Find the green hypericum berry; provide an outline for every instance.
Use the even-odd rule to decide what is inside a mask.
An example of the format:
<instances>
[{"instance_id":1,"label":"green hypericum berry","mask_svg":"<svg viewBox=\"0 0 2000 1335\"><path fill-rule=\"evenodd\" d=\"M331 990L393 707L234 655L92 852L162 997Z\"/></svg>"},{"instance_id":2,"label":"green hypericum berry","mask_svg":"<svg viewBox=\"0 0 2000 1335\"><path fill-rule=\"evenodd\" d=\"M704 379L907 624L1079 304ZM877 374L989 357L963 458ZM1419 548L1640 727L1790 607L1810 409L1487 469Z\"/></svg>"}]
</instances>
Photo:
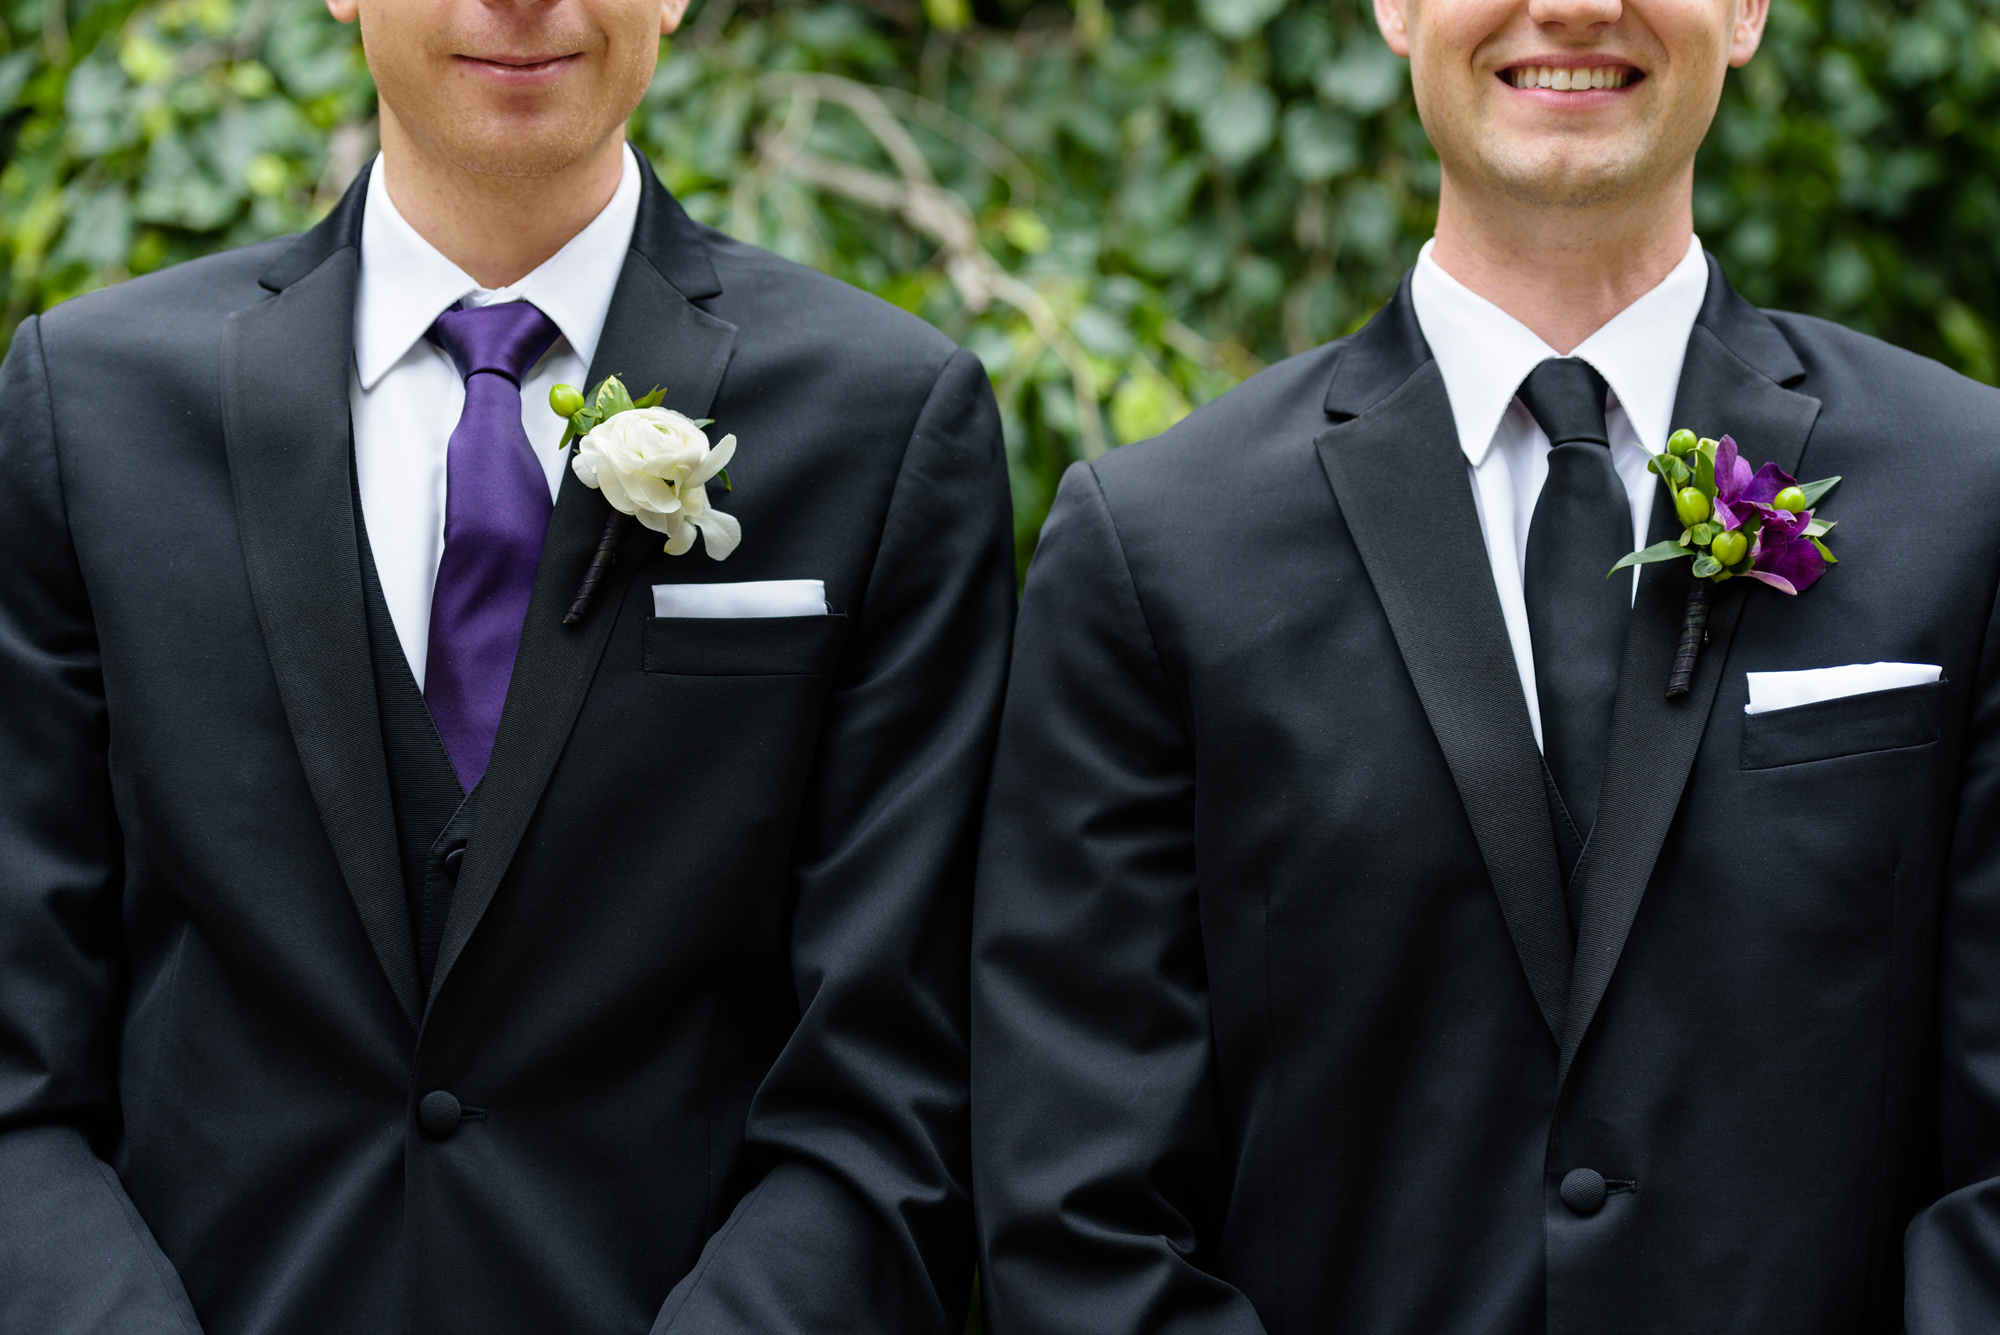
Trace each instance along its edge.
<instances>
[{"instance_id":1,"label":"green hypericum berry","mask_svg":"<svg viewBox=\"0 0 2000 1335\"><path fill-rule=\"evenodd\" d=\"M1667 447L1669 452L1676 457L1684 457L1695 451L1698 442L1695 433L1687 429L1679 429L1671 435Z\"/></svg>"},{"instance_id":2,"label":"green hypericum berry","mask_svg":"<svg viewBox=\"0 0 2000 1335\"><path fill-rule=\"evenodd\" d=\"M1708 519L1712 511L1709 499L1698 488L1688 487L1676 492L1675 501L1676 511L1683 524L1691 527Z\"/></svg>"},{"instance_id":3,"label":"green hypericum berry","mask_svg":"<svg viewBox=\"0 0 2000 1335\"><path fill-rule=\"evenodd\" d=\"M1781 489L1773 499L1772 503L1775 508L1793 513L1797 513L1805 509L1806 501L1803 491L1797 485Z\"/></svg>"},{"instance_id":4,"label":"green hypericum berry","mask_svg":"<svg viewBox=\"0 0 2000 1335\"><path fill-rule=\"evenodd\" d=\"M574 386L559 383L552 388L549 395L549 403L552 410L560 417L569 418L584 408L585 402L583 394Z\"/></svg>"},{"instance_id":5,"label":"green hypericum berry","mask_svg":"<svg viewBox=\"0 0 2000 1335\"><path fill-rule=\"evenodd\" d=\"M1749 544L1748 538L1740 531L1732 530L1718 534L1711 544L1710 549L1713 556L1726 567L1733 566L1740 562L1748 552Z\"/></svg>"}]
</instances>

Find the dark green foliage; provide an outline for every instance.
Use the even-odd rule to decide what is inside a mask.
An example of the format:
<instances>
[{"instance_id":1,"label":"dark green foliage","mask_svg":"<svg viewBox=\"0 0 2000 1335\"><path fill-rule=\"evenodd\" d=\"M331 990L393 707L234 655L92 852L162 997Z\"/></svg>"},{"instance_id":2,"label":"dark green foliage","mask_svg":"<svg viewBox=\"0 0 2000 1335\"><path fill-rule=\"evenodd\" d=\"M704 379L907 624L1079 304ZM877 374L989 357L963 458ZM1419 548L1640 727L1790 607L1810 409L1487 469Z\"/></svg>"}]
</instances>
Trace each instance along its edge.
<instances>
[{"instance_id":1,"label":"dark green foliage","mask_svg":"<svg viewBox=\"0 0 2000 1335\"><path fill-rule=\"evenodd\" d=\"M1156 432L1266 363L1349 330L1384 300L1433 224L1438 170L1415 116L1404 66L1385 51L1361 0L1070 0L860 0L821 4L707 0L672 44L632 128L635 139L696 216L856 283L933 320L985 358L1004 406L1024 558L1066 463ZM372 94L354 32L332 24L318 0L70 0L60 31L43 22L45 0L0 0L6 327L58 299L193 255L301 226L323 211L373 145ZM1731 81L1698 167L1697 227L1753 300L1835 317L1994 381L2000 296L2000 0L1777 0L1763 53Z\"/></svg>"}]
</instances>

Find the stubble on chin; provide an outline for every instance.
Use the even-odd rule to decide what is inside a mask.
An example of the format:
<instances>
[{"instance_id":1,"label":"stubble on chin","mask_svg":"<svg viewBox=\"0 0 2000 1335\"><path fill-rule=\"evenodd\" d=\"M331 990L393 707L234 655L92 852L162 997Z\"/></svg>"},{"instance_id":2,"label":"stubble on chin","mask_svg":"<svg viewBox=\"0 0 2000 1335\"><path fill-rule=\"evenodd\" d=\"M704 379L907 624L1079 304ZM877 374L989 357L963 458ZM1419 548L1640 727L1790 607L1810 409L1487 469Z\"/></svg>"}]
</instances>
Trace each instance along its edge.
<instances>
[{"instance_id":1,"label":"stubble on chin","mask_svg":"<svg viewBox=\"0 0 2000 1335\"><path fill-rule=\"evenodd\" d=\"M602 143L605 137L601 126L578 119L555 126L509 127L467 116L447 116L429 137L433 152L459 170L472 175L514 179L539 179L561 175L587 159Z\"/></svg>"},{"instance_id":2,"label":"stubble on chin","mask_svg":"<svg viewBox=\"0 0 2000 1335\"><path fill-rule=\"evenodd\" d=\"M1494 144L1483 145L1481 174L1508 200L1536 209L1566 212L1591 211L1646 192L1656 174L1654 146L1622 143L1608 146L1550 146L1531 151L1510 150L1510 146Z\"/></svg>"}]
</instances>

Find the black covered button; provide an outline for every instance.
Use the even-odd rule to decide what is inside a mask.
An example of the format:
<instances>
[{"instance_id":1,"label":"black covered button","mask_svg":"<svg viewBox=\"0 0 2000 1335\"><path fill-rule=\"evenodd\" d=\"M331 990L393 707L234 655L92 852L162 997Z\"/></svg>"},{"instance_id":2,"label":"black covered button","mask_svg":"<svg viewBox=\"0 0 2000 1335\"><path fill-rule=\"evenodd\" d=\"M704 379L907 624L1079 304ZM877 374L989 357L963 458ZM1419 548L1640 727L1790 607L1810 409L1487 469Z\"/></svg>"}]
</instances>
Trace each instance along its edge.
<instances>
[{"instance_id":1,"label":"black covered button","mask_svg":"<svg viewBox=\"0 0 2000 1335\"><path fill-rule=\"evenodd\" d=\"M1581 1216L1593 1216L1603 1205L1607 1195L1607 1183L1600 1173L1590 1168L1581 1167L1571 1170L1563 1179L1559 1188L1559 1195L1565 1205L1574 1213Z\"/></svg>"},{"instance_id":2,"label":"black covered button","mask_svg":"<svg viewBox=\"0 0 2000 1335\"><path fill-rule=\"evenodd\" d=\"M427 1135L439 1138L447 1137L456 1130L462 1118L462 1108L459 1100L448 1091L436 1090L423 1097L418 1106L418 1122ZM1602 1193L1600 1178L1600 1198Z\"/></svg>"},{"instance_id":3,"label":"black covered button","mask_svg":"<svg viewBox=\"0 0 2000 1335\"><path fill-rule=\"evenodd\" d=\"M462 846L451 849L443 858L443 871L447 878L455 884L459 876L461 867L465 856L465 848Z\"/></svg>"}]
</instances>

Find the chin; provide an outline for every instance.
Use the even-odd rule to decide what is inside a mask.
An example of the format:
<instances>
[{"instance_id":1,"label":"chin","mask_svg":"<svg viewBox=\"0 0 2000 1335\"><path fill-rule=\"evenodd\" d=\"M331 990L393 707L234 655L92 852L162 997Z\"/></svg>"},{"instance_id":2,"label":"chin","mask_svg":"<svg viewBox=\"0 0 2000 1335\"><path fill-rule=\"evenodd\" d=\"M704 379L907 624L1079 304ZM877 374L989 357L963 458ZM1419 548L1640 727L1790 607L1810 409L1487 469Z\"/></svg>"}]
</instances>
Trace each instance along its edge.
<instances>
[{"instance_id":1,"label":"chin","mask_svg":"<svg viewBox=\"0 0 2000 1335\"><path fill-rule=\"evenodd\" d=\"M1505 195L1523 204L1543 209L1584 210L1596 208L1631 196L1655 176L1651 155L1614 149L1578 152L1572 145L1522 154L1487 163L1487 175Z\"/></svg>"},{"instance_id":2,"label":"chin","mask_svg":"<svg viewBox=\"0 0 2000 1335\"><path fill-rule=\"evenodd\" d=\"M558 175L584 161L599 145L602 139L578 127L534 127L509 126L472 134L453 135L440 143L448 159L461 170L478 175L514 178L538 178Z\"/></svg>"}]
</instances>

